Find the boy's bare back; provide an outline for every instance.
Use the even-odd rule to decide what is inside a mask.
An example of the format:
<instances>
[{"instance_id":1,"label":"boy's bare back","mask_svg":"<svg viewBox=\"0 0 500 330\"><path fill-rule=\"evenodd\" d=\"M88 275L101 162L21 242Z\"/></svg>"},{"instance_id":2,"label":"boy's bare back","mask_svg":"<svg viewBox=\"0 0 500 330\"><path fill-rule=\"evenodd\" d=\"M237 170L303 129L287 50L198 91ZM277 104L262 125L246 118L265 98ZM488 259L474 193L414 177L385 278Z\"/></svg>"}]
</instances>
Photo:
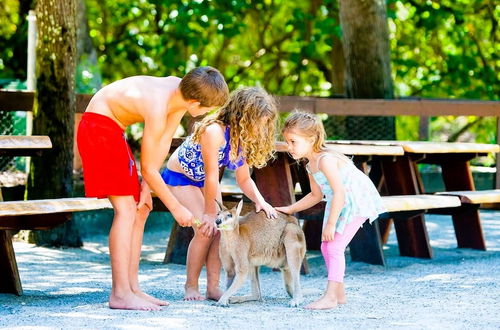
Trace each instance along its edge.
<instances>
[{"instance_id":1,"label":"boy's bare back","mask_svg":"<svg viewBox=\"0 0 500 330\"><path fill-rule=\"evenodd\" d=\"M176 91L179 86L181 79L177 77L171 77L132 76L112 83L99 90L94 96L87 107L86 112L92 112L104 115L112 119L124 129L128 126L132 124L146 121L146 118L154 117L157 121L162 119L165 121L169 113L176 109L168 106L172 95Z\"/></svg>"}]
</instances>

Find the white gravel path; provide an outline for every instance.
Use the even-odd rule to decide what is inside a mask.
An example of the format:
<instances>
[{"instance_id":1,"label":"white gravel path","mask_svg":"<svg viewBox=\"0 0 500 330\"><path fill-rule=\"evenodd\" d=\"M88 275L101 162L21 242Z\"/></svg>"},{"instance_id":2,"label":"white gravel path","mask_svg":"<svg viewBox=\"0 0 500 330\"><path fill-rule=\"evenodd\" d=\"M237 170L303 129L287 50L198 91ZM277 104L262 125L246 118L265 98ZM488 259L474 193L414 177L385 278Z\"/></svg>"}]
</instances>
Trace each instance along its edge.
<instances>
[{"instance_id":1,"label":"white gravel path","mask_svg":"<svg viewBox=\"0 0 500 330\"><path fill-rule=\"evenodd\" d=\"M348 261L346 280L348 304L329 311L313 311L287 307L288 298L282 286L279 273L266 269L261 270L262 289L265 301L233 305L228 308L216 307L213 302L182 302L185 277L185 266L162 263L168 234L167 230L149 230L145 235L140 279L146 292L171 302L171 306L157 312L122 311L110 310L106 305L111 283L106 235L87 237L83 249L49 249L18 242L14 244L24 290L23 297L0 294L0 329L145 329L168 328L217 329L427 329L500 329L500 211L482 211L483 226L489 250L485 252L466 249L457 249L451 218L446 216L427 216L427 226L435 255L433 260L400 257L393 232L385 251L388 264L386 268ZM318 298L326 283L326 272L321 255L312 251L308 256L312 273L301 278L303 288L309 293L305 302ZM249 284L241 292L249 292ZM206 283L203 279L200 283L203 289Z\"/></svg>"}]
</instances>

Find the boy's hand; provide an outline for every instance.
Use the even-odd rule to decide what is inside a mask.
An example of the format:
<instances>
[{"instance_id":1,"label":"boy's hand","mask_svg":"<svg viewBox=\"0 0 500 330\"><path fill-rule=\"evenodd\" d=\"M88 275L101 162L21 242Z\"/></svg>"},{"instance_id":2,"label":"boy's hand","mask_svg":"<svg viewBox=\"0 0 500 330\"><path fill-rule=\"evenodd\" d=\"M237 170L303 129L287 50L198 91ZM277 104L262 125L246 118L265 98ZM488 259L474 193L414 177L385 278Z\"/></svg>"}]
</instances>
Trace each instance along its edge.
<instances>
[{"instance_id":1,"label":"boy's hand","mask_svg":"<svg viewBox=\"0 0 500 330\"><path fill-rule=\"evenodd\" d=\"M322 241L332 241L334 240L335 230L335 226L328 224L327 224L323 230L322 237Z\"/></svg>"},{"instance_id":2,"label":"boy's hand","mask_svg":"<svg viewBox=\"0 0 500 330\"><path fill-rule=\"evenodd\" d=\"M215 234L217 230L215 224L216 215L204 214L203 215L201 221L201 225L198 227L203 236L210 237L211 237Z\"/></svg>"},{"instance_id":3,"label":"boy's hand","mask_svg":"<svg viewBox=\"0 0 500 330\"><path fill-rule=\"evenodd\" d=\"M275 207L276 210L283 213L291 215L293 213L291 207L289 206L284 206L280 207Z\"/></svg>"},{"instance_id":4,"label":"boy's hand","mask_svg":"<svg viewBox=\"0 0 500 330\"><path fill-rule=\"evenodd\" d=\"M194 218L192 213L186 208L182 205L178 205L180 206L174 210L170 210L173 216L178 223L181 227L188 227L192 226L192 223Z\"/></svg>"},{"instance_id":5,"label":"boy's hand","mask_svg":"<svg viewBox=\"0 0 500 330\"><path fill-rule=\"evenodd\" d=\"M137 207L138 211L144 205L149 208L149 211L152 211L153 208L152 201L151 193L148 187L147 191L142 190L140 194L140 199L138 205L137 203Z\"/></svg>"},{"instance_id":6,"label":"boy's hand","mask_svg":"<svg viewBox=\"0 0 500 330\"><path fill-rule=\"evenodd\" d=\"M270 219L276 219L278 215L276 210L269 204L265 202L262 204L256 203L255 205L255 209L257 213L261 210L263 210L266 214L266 216Z\"/></svg>"}]
</instances>

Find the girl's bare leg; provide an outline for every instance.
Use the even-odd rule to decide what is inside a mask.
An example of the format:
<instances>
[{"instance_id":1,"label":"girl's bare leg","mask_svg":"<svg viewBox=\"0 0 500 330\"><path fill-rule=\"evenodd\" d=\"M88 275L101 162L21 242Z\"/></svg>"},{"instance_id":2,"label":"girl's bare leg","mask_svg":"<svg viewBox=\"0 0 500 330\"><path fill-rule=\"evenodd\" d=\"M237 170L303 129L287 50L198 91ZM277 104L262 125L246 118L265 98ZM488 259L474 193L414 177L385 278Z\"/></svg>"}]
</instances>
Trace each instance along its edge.
<instances>
[{"instance_id":1,"label":"girl's bare leg","mask_svg":"<svg viewBox=\"0 0 500 330\"><path fill-rule=\"evenodd\" d=\"M193 229L195 233L193 238L190 243L188 248L186 265L187 271L187 277L185 285L185 293L184 300L203 300L206 298L200 293L198 281L202 268L206 261L210 245L213 239L213 238L204 237L195 225ZM180 203L189 209L197 219L201 219L204 211L204 198L202 192L198 187L190 186L168 186Z\"/></svg>"}]
</instances>

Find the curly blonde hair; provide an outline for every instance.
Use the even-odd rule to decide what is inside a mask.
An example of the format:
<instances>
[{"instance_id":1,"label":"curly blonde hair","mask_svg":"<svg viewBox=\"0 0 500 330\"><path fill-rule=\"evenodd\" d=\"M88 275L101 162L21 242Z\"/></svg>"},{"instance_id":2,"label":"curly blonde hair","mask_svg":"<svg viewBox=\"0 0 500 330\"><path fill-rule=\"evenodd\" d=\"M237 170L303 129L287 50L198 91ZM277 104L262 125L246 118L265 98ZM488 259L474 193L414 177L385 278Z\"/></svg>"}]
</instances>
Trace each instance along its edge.
<instances>
[{"instance_id":1,"label":"curly blonde hair","mask_svg":"<svg viewBox=\"0 0 500 330\"><path fill-rule=\"evenodd\" d=\"M260 168L266 165L267 161L273 157L274 151L275 131L277 115L277 107L274 98L261 88L255 87L247 87L238 89L231 94L227 102L216 112L214 116L207 117L195 126L193 134L193 141L199 143L201 136L207 127L215 122L224 125L230 125L230 140L231 148L229 157L231 161L235 161L238 157L238 149L240 148L242 154L249 166Z\"/></svg>"}]
</instances>

